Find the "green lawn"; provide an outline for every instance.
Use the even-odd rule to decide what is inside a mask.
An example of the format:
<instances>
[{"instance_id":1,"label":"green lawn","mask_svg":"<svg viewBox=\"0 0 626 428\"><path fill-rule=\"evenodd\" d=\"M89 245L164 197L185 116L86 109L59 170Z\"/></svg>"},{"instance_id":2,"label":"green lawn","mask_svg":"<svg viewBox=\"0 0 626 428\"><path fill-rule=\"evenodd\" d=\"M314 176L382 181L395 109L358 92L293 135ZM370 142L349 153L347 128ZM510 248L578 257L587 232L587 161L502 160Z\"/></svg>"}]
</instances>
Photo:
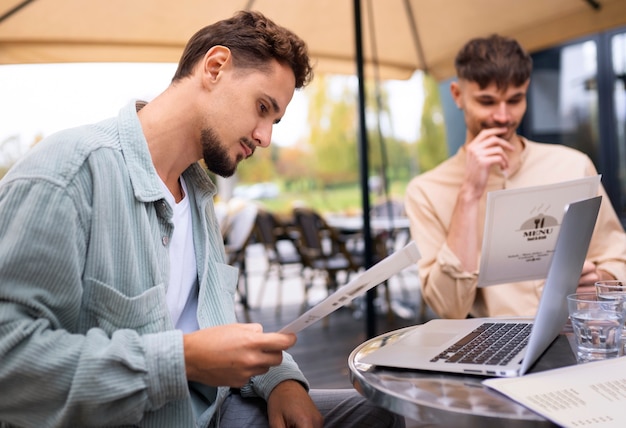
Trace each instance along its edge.
<instances>
[{"instance_id":1,"label":"green lawn","mask_svg":"<svg viewBox=\"0 0 626 428\"><path fill-rule=\"evenodd\" d=\"M305 205L313 208L322 213L334 213L357 214L361 212L362 208L361 190L357 184L345 186L330 189L314 190L294 192L281 192L279 197L272 199L265 199L258 201L269 210L281 214L288 214L295 205ZM403 200L407 182L395 182L391 184L390 195L391 199ZM374 205L385 197L371 194L370 197L370 205Z\"/></svg>"}]
</instances>

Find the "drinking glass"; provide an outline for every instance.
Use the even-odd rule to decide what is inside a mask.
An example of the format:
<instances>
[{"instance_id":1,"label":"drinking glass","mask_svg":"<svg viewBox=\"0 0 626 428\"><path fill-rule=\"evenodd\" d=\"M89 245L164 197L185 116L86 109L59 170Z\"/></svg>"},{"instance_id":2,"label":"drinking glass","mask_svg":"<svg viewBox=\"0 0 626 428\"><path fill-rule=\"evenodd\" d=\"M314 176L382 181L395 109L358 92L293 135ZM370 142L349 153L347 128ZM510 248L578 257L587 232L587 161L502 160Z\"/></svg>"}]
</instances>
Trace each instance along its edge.
<instances>
[{"instance_id":1,"label":"drinking glass","mask_svg":"<svg viewBox=\"0 0 626 428\"><path fill-rule=\"evenodd\" d=\"M617 300L621 300L625 302L624 306L624 310L626 310L626 281L616 280L603 280L595 283L596 292L599 298L604 301ZM626 345L626 324L622 330L620 353L622 356L624 353L624 348ZM625 315L625 323L626 321L626 313Z\"/></svg>"},{"instance_id":2,"label":"drinking glass","mask_svg":"<svg viewBox=\"0 0 626 428\"><path fill-rule=\"evenodd\" d=\"M624 300L620 299L608 300L603 300L595 293L578 293L567 296L569 314L573 328L576 345L577 362L581 363L618 357L620 353L622 329L624 324Z\"/></svg>"}]
</instances>

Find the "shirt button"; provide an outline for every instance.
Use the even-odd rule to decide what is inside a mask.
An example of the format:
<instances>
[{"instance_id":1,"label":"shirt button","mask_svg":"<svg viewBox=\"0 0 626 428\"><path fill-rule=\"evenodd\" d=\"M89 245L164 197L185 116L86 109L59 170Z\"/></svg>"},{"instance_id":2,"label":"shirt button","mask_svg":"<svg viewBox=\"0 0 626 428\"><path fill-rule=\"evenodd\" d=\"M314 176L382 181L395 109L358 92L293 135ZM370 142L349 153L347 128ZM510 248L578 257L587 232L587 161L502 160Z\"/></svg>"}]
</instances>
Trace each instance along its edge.
<instances>
[{"instance_id":1,"label":"shirt button","mask_svg":"<svg viewBox=\"0 0 626 428\"><path fill-rule=\"evenodd\" d=\"M167 236L163 236L162 239L162 243L165 247L166 246L169 244L169 237Z\"/></svg>"}]
</instances>

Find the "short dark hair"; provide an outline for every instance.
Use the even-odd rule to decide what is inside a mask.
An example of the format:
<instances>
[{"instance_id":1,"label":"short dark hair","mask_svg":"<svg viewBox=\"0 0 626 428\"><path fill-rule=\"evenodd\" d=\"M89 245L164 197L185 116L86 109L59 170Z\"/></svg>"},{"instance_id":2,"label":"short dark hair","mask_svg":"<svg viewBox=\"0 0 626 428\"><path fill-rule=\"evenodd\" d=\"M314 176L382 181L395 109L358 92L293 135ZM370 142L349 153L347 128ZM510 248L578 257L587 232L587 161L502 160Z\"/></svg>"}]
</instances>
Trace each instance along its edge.
<instances>
[{"instance_id":1,"label":"short dark hair","mask_svg":"<svg viewBox=\"0 0 626 428\"><path fill-rule=\"evenodd\" d=\"M259 12L251 11L239 11L231 18L222 20L201 29L194 34L188 42L185 48L172 81L176 81L190 75L194 67L204 56L208 50L217 45L225 46L231 50L235 67L267 69L270 60L275 59L281 63L289 65L294 72L296 84L296 88L301 88L312 80L313 74L305 42L291 31L278 25Z\"/></svg>"},{"instance_id":2,"label":"short dark hair","mask_svg":"<svg viewBox=\"0 0 626 428\"><path fill-rule=\"evenodd\" d=\"M485 38L475 38L469 41L458 53L455 60L455 66L458 78L475 82L483 89L493 82L500 89L506 88L510 85L520 86L529 79L532 71L532 59L516 40L495 34Z\"/></svg>"}]
</instances>

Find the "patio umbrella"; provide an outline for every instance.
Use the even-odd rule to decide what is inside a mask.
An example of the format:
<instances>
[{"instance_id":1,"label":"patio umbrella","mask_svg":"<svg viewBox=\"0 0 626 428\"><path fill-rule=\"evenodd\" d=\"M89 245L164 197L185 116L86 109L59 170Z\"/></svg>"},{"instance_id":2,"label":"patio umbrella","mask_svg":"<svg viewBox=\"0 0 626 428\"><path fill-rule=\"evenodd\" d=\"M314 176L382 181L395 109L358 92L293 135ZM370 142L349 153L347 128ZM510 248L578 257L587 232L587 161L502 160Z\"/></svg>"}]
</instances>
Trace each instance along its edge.
<instances>
[{"instance_id":1,"label":"patio umbrella","mask_svg":"<svg viewBox=\"0 0 626 428\"><path fill-rule=\"evenodd\" d=\"M363 82L367 74L382 79L402 79L410 77L415 70L422 69L440 80L453 76L453 58L460 46L469 38L497 33L515 37L531 52L552 46L577 37L626 24L626 1L620 0L426 0L98 0L0 0L0 64L78 62L177 62L187 40L200 27L231 15L239 9L256 9L296 32L308 43L310 52L316 63L316 71L358 75L359 84L359 140L364 232L366 245L366 266L371 264L368 191L367 186L368 165ZM372 305L373 296L368 294L367 336L372 337L376 331Z\"/></svg>"},{"instance_id":2,"label":"patio umbrella","mask_svg":"<svg viewBox=\"0 0 626 428\"><path fill-rule=\"evenodd\" d=\"M318 71L355 74L355 24L353 0L64 0L0 0L0 64L75 62L177 62L186 41L201 26L229 16L239 9L256 9L299 34L309 45L311 54L318 62ZM618 0L362 0L363 54L367 73L371 64L377 62L382 78L408 78L417 69L426 70L438 80L453 76L453 57L461 45L469 38L495 32L515 37L530 51L546 48L583 35L626 24L626 2Z\"/></svg>"}]
</instances>

